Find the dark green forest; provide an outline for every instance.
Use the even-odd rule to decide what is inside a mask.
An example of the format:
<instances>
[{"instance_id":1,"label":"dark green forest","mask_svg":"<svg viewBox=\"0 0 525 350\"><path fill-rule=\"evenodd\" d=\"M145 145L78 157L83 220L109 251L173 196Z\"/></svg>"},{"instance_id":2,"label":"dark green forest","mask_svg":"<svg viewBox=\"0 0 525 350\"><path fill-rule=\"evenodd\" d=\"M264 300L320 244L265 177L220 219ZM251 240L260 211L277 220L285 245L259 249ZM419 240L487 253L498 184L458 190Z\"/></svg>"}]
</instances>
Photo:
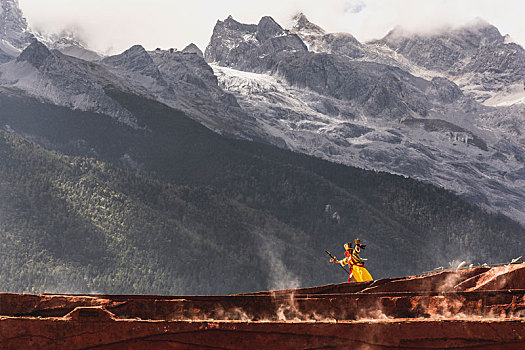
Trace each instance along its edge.
<instances>
[{"instance_id":1,"label":"dark green forest","mask_svg":"<svg viewBox=\"0 0 525 350\"><path fill-rule=\"evenodd\" d=\"M358 237L368 246L362 255L368 259L367 268L375 278L417 274L455 260L484 263L499 263L523 254L524 228L502 215L490 214L443 189L402 177L340 165L255 142L235 140L212 132L183 114L159 103L108 88L107 92L136 116L142 128L138 130L119 124L104 116L57 107L14 95L0 94L0 218L0 292L33 292L177 294L221 294L315 285L347 281L341 269L330 264L323 250L327 249L341 257L344 243Z\"/></svg>"}]
</instances>

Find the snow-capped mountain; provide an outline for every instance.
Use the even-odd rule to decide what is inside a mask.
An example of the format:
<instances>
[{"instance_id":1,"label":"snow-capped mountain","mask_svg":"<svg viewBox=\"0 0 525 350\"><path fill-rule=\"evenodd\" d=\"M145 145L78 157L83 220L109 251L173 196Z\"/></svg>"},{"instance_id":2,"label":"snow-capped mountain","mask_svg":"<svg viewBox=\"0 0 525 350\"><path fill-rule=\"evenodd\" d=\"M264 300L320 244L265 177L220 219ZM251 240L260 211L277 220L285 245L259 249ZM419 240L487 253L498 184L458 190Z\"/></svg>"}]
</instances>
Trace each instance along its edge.
<instances>
[{"instance_id":1,"label":"snow-capped mountain","mask_svg":"<svg viewBox=\"0 0 525 350\"><path fill-rule=\"evenodd\" d=\"M318 52L332 53L353 58L360 58L366 55L366 47L362 44L354 37L348 33L328 33L323 29L309 21L303 13L299 13L292 18L293 22L290 31L298 35L308 47L309 51Z\"/></svg>"},{"instance_id":2,"label":"snow-capped mountain","mask_svg":"<svg viewBox=\"0 0 525 350\"><path fill-rule=\"evenodd\" d=\"M129 126L140 129L134 116L106 93L106 87L115 87L120 90L158 100L174 108L185 111L206 126L218 132L250 139L272 139L258 124L239 107L234 96L220 88L211 68L204 60L202 51L192 43L182 51L173 49L148 52L138 44L120 54L105 58L88 49L79 37L75 30L67 30L54 34L46 34L29 29L16 0L0 0L2 12L0 19L1 37L4 45L0 47L0 89L9 89L9 93L22 94L37 98L45 102L78 110L104 114Z\"/></svg>"},{"instance_id":3,"label":"snow-capped mountain","mask_svg":"<svg viewBox=\"0 0 525 350\"><path fill-rule=\"evenodd\" d=\"M17 56L21 51L31 43L34 38L33 34L29 31L26 19L23 16L18 4L18 0L0 0L0 62L5 62L12 58Z\"/></svg>"},{"instance_id":4,"label":"snow-capped mountain","mask_svg":"<svg viewBox=\"0 0 525 350\"><path fill-rule=\"evenodd\" d=\"M117 85L125 90L125 85L119 83L120 79L114 76L101 66L92 64L88 62L62 54L57 50L50 50L43 44L35 39L17 58L0 65L0 88L7 89L13 92L39 98L44 102L79 110L105 114L114 118L125 124L137 127L135 119L127 110L114 101L105 93L104 88L108 85Z\"/></svg>"},{"instance_id":5,"label":"snow-capped mountain","mask_svg":"<svg viewBox=\"0 0 525 350\"><path fill-rule=\"evenodd\" d=\"M72 30L64 30L58 33L49 34L35 33L37 39L47 45L51 49L56 49L66 55L82 59L86 61L97 61L103 58L101 55L92 50L88 49L86 43L78 37L80 36Z\"/></svg>"},{"instance_id":6,"label":"snow-capped mountain","mask_svg":"<svg viewBox=\"0 0 525 350\"><path fill-rule=\"evenodd\" d=\"M7 62L12 58L17 56L36 39L46 44L49 49L56 49L67 55L89 61L99 60L101 56L93 51L88 49L85 43L83 43L73 31L65 30L59 33L45 34L30 28L19 7L18 0L0 0L0 63Z\"/></svg>"},{"instance_id":7,"label":"snow-capped mountain","mask_svg":"<svg viewBox=\"0 0 525 350\"><path fill-rule=\"evenodd\" d=\"M97 63L83 60L63 54L57 50L51 50L35 39L18 57L0 65L0 90L39 99L43 102L66 107L76 110L93 112L107 116L136 129L142 129L135 117L106 91L108 86L133 95L137 95L160 101L176 109L184 111L206 126L218 132L248 139L272 139L262 128L239 107L235 98L220 88L211 68L192 45L181 52L173 50L148 52L140 45L134 46L121 54L109 57Z\"/></svg>"},{"instance_id":8,"label":"snow-capped mountain","mask_svg":"<svg viewBox=\"0 0 525 350\"><path fill-rule=\"evenodd\" d=\"M193 43L181 51L173 49L148 52L140 45L136 45L120 54L102 59L102 65L118 76L126 81L126 86L133 89L136 93L162 102L171 107L185 112L209 128L217 132L243 138L263 140L273 139L271 135L266 134L256 121L240 108L234 96L220 88L212 69L205 61L202 53Z\"/></svg>"},{"instance_id":9,"label":"snow-capped mountain","mask_svg":"<svg viewBox=\"0 0 525 350\"><path fill-rule=\"evenodd\" d=\"M494 93L500 78L505 77L507 82L520 82L520 63L492 60L492 68L483 67L475 62L488 62L481 55L499 57L490 50L495 46L519 56L523 49L515 44L506 44L496 28L481 22L422 42L430 47L415 49L413 54L425 55L433 50L442 53L430 55L435 62L410 56L412 51L402 51L408 44L395 46L392 37L401 37L397 29L380 41L362 44L350 35L330 34L308 21L304 15L297 15L290 31L274 25L274 37L256 35L274 20L264 17L258 25L239 24L232 17L216 23L205 57L214 69L223 88L236 96L240 105L252 115L271 133L282 138L291 149L349 165L401 174L436 184L458 193L491 210L498 210L525 224L525 181L523 174L525 167L525 144L522 134L525 118L524 109L518 105L497 109L479 103L480 97L472 87L473 77L481 74L485 80L485 89ZM273 45L293 35L293 45ZM489 81L490 72L499 70L492 86ZM452 81L462 79L469 82L460 86ZM455 50L444 51L448 44ZM305 43L306 51L297 38Z\"/></svg>"},{"instance_id":10,"label":"snow-capped mountain","mask_svg":"<svg viewBox=\"0 0 525 350\"><path fill-rule=\"evenodd\" d=\"M288 30L269 17L262 17L258 24L243 24L230 17L217 23L205 52L192 44L180 51L176 49L148 51L138 44L119 54L101 59L91 55L73 33L51 37L30 33L15 0L1 0L0 92L37 98L43 102L104 115L138 130L142 128L136 117L112 97L109 88L159 101L172 108L180 110L216 132L250 140L258 140L344 164L405 175L449 189L492 211L499 211L525 225L525 92L523 88L525 61L523 48L506 40L495 27L480 21L432 35L420 36L397 27L380 40L363 44L348 33L328 33L299 13Z\"/></svg>"},{"instance_id":11,"label":"snow-capped mountain","mask_svg":"<svg viewBox=\"0 0 525 350\"><path fill-rule=\"evenodd\" d=\"M461 27L449 29L437 34L421 35L408 32L402 28L397 27L376 43L387 46L416 65L442 74L455 82L468 94L484 104L495 106L508 105L525 100L524 82L525 78L525 51L520 45L507 41L497 28L482 20L478 19Z\"/></svg>"}]
</instances>

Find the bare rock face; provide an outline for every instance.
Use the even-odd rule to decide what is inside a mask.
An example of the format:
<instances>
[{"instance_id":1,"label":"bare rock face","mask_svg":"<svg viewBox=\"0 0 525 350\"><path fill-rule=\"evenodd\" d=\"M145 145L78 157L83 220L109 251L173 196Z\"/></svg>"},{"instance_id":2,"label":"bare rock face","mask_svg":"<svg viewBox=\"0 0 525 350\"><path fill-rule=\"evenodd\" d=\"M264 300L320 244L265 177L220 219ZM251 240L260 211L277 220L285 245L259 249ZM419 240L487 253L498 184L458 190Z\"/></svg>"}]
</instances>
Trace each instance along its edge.
<instances>
[{"instance_id":1,"label":"bare rock face","mask_svg":"<svg viewBox=\"0 0 525 350\"><path fill-rule=\"evenodd\" d=\"M422 87L429 84L397 68L370 62L358 62L350 58L363 55L358 52L361 44L350 35L336 34L323 36L319 45L330 47L319 52L309 51L299 35L304 35L305 40L322 32L319 28L311 34L313 24L308 24L304 15L298 19L297 24L292 31L285 30L269 17L263 17L257 26L238 23L230 17L224 21L216 24L205 55L206 60L221 66L257 73L269 73L282 78L293 87L312 90L321 95L327 95L338 100L349 101L360 109L355 114L363 113L376 117L397 118L401 115L414 115L425 116L431 107ZM308 36L300 31L307 29L311 32ZM335 111L338 107L332 106Z\"/></svg>"},{"instance_id":2,"label":"bare rock face","mask_svg":"<svg viewBox=\"0 0 525 350\"><path fill-rule=\"evenodd\" d=\"M208 62L215 62L226 66L236 64L239 56L246 52L253 50L257 47L258 42L255 36L257 31L257 25L251 25L239 23L230 16L225 20L217 22L213 30L212 38L205 51L205 57Z\"/></svg>"},{"instance_id":3,"label":"bare rock face","mask_svg":"<svg viewBox=\"0 0 525 350\"><path fill-rule=\"evenodd\" d=\"M440 77L434 77L431 81L430 85L426 92L429 95L437 100L442 103L450 104L457 101L463 97L463 93L459 87L448 79Z\"/></svg>"},{"instance_id":4,"label":"bare rock face","mask_svg":"<svg viewBox=\"0 0 525 350\"><path fill-rule=\"evenodd\" d=\"M350 34L344 33L331 33L323 36L323 40L330 53L341 55L352 58L360 58L365 56L365 48L355 37Z\"/></svg>"},{"instance_id":5,"label":"bare rock face","mask_svg":"<svg viewBox=\"0 0 525 350\"><path fill-rule=\"evenodd\" d=\"M348 33L327 33L321 28L315 24L309 21L303 13L299 13L292 18L294 23L291 28L290 32L296 34L307 44L310 51L321 53L332 53L352 58L360 58L365 56L365 46L358 41L355 37Z\"/></svg>"},{"instance_id":6,"label":"bare rock face","mask_svg":"<svg viewBox=\"0 0 525 350\"><path fill-rule=\"evenodd\" d=\"M217 347L235 349L258 347L280 349L311 347L381 349L388 348L411 349L453 349L462 348L491 349L522 349L525 343L525 264L489 268L481 267L460 271L445 271L434 274L357 283L347 283L309 288L224 296L84 296L0 294L0 346L4 348L87 348L91 347L148 349Z\"/></svg>"},{"instance_id":7,"label":"bare rock face","mask_svg":"<svg viewBox=\"0 0 525 350\"><path fill-rule=\"evenodd\" d=\"M139 72L144 75L155 79L160 82L162 79L161 75L149 54L147 52L141 45L135 45L122 53L117 55L105 58L102 62L110 66L121 68L121 69L133 72Z\"/></svg>"},{"instance_id":8,"label":"bare rock face","mask_svg":"<svg viewBox=\"0 0 525 350\"><path fill-rule=\"evenodd\" d=\"M20 89L30 95L37 96L47 102L77 110L88 111L105 114L129 126L136 127L135 118L124 108L105 93L104 87L111 83L118 84L118 79L102 66L94 65L88 62L62 54L57 50L49 50L47 46L35 39L16 59L2 65L3 79L2 83L4 87ZM17 71L25 71L23 75L18 75Z\"/></svg>"},{"instance_id":9,"label":"bare rock face","mask_svg":"<svg viewBox=\"0 0 525 350\"><path fill-rule=\"evenodd\" d=\"M198 55L199 57L203 58L204 56L203 52L200 50L198 46L197 46L193 43L192 43L188 45L182 50L183 53L194 54Z\"/></svg>"},{"instance_id":10,"label":"bare rock face","mask_svg":"<svg viewBox=\"0 0 525 350\"><path fill-rule=\"evenodd\" d=\"M497 28L482 20L478 19L464 26L430 35L419 35L408 32L399 27L393 30L379 42L388 46L411 61L420 66L432 70L446 73L452 76L471 75L470 83L481 84L486 91L498 91L507 84L520 83L524 81L525 75L525 50L519 45L505 41L505 37L501 35Z\"/></svg>"},{"instance_id":11,"label":"bare rock face","mask_svg":"<svg viewBox=\"0 0 525 350\"><path fill-rule=\"evenodd\" d=\"M318 54L310 53L292 57L288 60L280 62L276 69L278 74L286 79L291 85L312 90L322 95L328 95L337 99L349 101L359 106L366 113L374 117L397 118L401 115L413 115L426 116L430 104L426 97L416 84L417 79L397 68L369 62L356 62L340 56L322 53ZM428 84L423 81L424 85Z\"/></svg>"},{"instance_id":12,"label":"bare rock face","mask_svg":"<svg viewBox=\"0 0 525 350\"><path fill-rule=\"evenodd\" d=\"M285 35L284 29L272 18L267 16L262 17L257 26L257 31L255 36L258 41L262 43L271 38L282 35Z\"/></svg>"},{"instance_id":13,"label":"bare rock face","mask_svg":"<svg viewBox=\"0 0 525 350\"><path fill-rule=\"evenodd\" d=\"M461 60L466 58L472 55L484 46L496 43L503 43L504 39L499 32L497 28L481 20L477 20L462 27L436 34L422 35L409 32L401 27L396 27L380 41L395 50L419 65L433 70L448 71L455 70L457 66L461 64Z\"/></svg>"},{"instance_id":14,"label":"bare rock face","mask_svg":"<svg viewBox=\"0 0 525 350\"><path fill-rule=\"evenodd\" d=\"M52 55L49 49L43 44L35 40L32 44L27 47L18 57L16 62L21 62L25 61L29 63L36 68L39 68L43 66L48 58Z\"/></svg>"},{"instance_id":15,"label":"bare rock face","mask_svg":"<svg viewBox=\"0 0 525 350\"><path fill-rule=\"evenodd\" d=\"M205 57L207 62L213 62L223 66L249 71L254 70L262 71L271 70L283 57L296 52L307 52L307 47L297 35L285 30L270 17L263 17L257 25L239 23L230 16L224 21L218 21L214 29L210 42L205 51Z\"/></svg>"},{"instance_id":16,"label":"bare rock face","mask_svg":"<svg viewBox=\"0 0 525 350\"><path fill-rule=\"evenodd\" d=\"M3 52L7 56L15 56L26 47L34 40L34 36L30 33L26 19L23 16L18 4L18 0L0 0L0 52ZM0 58L0 62L2 62L1 57Z\"/></svg>"}]
</instances>

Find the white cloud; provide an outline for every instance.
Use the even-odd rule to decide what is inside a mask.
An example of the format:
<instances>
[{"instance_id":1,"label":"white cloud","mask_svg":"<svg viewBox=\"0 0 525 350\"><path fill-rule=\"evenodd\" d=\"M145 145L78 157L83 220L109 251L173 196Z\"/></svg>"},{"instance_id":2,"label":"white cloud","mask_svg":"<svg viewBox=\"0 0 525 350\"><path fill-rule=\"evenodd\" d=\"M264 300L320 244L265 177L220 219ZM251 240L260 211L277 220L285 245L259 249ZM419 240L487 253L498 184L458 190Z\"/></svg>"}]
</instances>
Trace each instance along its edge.
<instances>
[{"instance_id":1,"label":"white cloud","mask_svg":"<svg viewBox=\"0 0 525 350\"><path fill-rule=\"evenodd\" d=\"M362 41L383 37L394 26L401 25L410 30L423 31L433 30L440 26L464 23L476 17L481 17L498 27L503 34L509 33L518 43L525 44L525 28L522 24L522 15L525 11L525 3L520 0L328 0L322 2L317 0L271 0L261 1L227 0L194 0L190 1L156 0L19 0L22 9L30 24L51 31L56 31L73 26L83 29L88 44L99 51L120 52L135 44L141 44L150 49L175 47L181 49L193 41L203 50L207 44L216 21L225 19L230 14L239 21L247 23L257 23L262 16L269 15L286 27L292 15L302 10L311 21L331 32L349 32Z\"/></svg>"},{"instance_id":2,"label":"white cloud","mask_svg":"<svg viewBox=\"0 0 525 350\"><path fill-rule=\"evenodd\" d=\"M352 1L347 1L345 5L344 13L346 14L347 13L356 14L361 12L365 9L367 5L366 5L365 1L361 0L354 0Z\"/></svg>"},{"instance_id":3,"label":"white cloud","mask_svg":"<svg viewBox=\"0 0 525 350\"><path fill-rule=\"evenodd\" d=\"M368 0L366 8L357 14L348 14L337 24L339 29L346 29L362 40L367 40L384 36L386 32L398 24L409 30L423 32L432 31L444 26L456 26L480 17L497 26L503 34L509 33L521 43L525 42L525 29L521 24L521 14L525 12L525 4L520 0L509 0L503 1L483 0Z\"/></svg>"}]
</instances>

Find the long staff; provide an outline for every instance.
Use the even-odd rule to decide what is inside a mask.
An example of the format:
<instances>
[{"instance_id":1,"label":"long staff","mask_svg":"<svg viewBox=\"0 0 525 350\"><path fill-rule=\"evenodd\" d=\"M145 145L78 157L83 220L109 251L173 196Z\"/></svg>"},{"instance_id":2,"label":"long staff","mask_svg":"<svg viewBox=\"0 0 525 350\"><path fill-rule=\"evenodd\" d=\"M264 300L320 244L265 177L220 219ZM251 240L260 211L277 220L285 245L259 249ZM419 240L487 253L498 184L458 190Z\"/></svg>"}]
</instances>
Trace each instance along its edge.
<instances>
[{"instance_id":1,"label":"long staff","mask_svg":"<svg viewBox=\"0 0 525 350\"><path fill-rule=\"evenodd\" d=\"M337 258L330 253L329 251L325 250L325 251L330 257L336 261L337 261ZM336 265L338 265L348 274L350 274L350 271L349 271L343 266L339 264Z\"/></svg>"}]
</instances>

